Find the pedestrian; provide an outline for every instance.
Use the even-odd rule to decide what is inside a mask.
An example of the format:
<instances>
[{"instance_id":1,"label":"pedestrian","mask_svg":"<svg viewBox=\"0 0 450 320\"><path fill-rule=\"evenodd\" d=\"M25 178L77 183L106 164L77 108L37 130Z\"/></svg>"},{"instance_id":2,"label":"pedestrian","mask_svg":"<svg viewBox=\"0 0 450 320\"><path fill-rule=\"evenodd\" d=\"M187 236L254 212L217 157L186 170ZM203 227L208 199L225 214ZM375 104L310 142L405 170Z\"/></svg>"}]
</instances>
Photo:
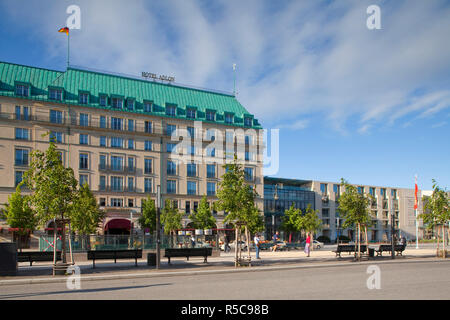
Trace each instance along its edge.
<instances>
[{"instance_id":1,"label":"pedestrian","mask_svg":"<svg viewBox=\"0 0 450 320\"><path fill-rule=\"evenodd\" d=\"M407 238L406 240L405 236L402 236L401 241L401 243L405 248L407 244Z\"/></svg>"},{"instance_id":2,"label":"pedestrian","mask_svg":"<svg viewBox=\"0 0 450 320\"><path fill-rule=\"evenodd\" d=\"M272 251L276 251L277 247L277 243L279 239L279 231L275 231L277 232L274 234L272 238L273 242L274 246L273 244Z\"/></svg>"},{"instance_id":3,"label":"pedestrian","mask_svg":"<svg viewBox=\"0 0 450 320\"><path fill-rule=\"evenodd\" d=\"M305 247L305 252L307 255L308 258L310 256L310 252L311 238L310 233L307 234L307 235Z\"/></svg>"},{"instance_id":4,"label":"pedestrian","mask_svg":"<svg viewBox=\"0 0 450 320\"><path fill-rule=\"evenodd\" d=\"M231 249L229 245L229 242L228 235L225 234L224 239L224 251L225 253L230 251Z\"/></svg>"},{"instance_id":5,"label":"pedestrian","mask_svg":"<svg viewBox=\"0 0 450 320\"><path fill-rule=\"evenodd\" d=\"M260 239L258 233L256 233L254 239L255 248L256 254L256 259L260 259L259 255L260 245Z\"/></svg>"},{"instance_id":6,"label":"pedestrian","mask_svg":"<svg viewBox=\"0 0 450 320\"><path fill-rule=\"evenodd\" d=\"M191 237L191 247L194 248L195 248L195 238L193 234Z\"/></svg>"}]
</instances>

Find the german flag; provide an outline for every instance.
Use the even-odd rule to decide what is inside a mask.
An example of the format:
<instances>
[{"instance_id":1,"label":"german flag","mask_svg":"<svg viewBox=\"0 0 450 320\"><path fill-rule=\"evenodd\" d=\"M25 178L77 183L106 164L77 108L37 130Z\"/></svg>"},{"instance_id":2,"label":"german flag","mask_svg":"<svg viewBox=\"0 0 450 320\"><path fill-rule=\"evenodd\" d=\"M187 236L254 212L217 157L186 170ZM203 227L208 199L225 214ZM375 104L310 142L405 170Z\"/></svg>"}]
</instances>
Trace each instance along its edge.
<instances>
[{"instance_id":1,"label":"german flag","mask_svg":"<svg viewBox=\"0 0 450 320\"><path fill-rule=\"evenodd\" d=\"M61 28L57 31L59 32L63 32L67 34L68 36L69 34L69 28L68 27L65 27Z\"/></svg>"}]
</instances>

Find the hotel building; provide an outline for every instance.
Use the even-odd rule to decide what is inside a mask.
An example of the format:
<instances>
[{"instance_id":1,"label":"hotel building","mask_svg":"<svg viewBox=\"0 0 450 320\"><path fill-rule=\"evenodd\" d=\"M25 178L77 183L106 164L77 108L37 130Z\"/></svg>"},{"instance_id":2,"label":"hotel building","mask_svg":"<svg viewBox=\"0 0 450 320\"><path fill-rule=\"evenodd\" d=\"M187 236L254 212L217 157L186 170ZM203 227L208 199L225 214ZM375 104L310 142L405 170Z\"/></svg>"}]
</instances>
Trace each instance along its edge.
<instances>
[{"instance_id":1,"label":"hotel building","mask_svg":"<svg viewBox=\"0 0 450 320\"><path fill-rule=\"evenodd\" d=\"M0 204L4 206L30 164L30 154L33 149L46 150L50 139L54 139L65 166L72 167L80 184L87 183L97 199L100 206L107 214L99 232L111 234L127 233L140 214L141 201L149 195L156 199L157 185L161 188L162 200L171 199L179 209L186 213L183 220L184 227L189 223L188 214L196 209L203 195L207 195L209 203L217 201L216 194L220 178L224 172L223 163L232 160L235 152L245 168L247 182L253 186L260 196L257 201L258 208L263 209L262 128L257 119L240 104L234 95L129 76L69 67L64 71L50 70L36 67L0 62L0 177ZM214 212L218 228L223 228L224 212Z\"/></svg>"}]
</instances>

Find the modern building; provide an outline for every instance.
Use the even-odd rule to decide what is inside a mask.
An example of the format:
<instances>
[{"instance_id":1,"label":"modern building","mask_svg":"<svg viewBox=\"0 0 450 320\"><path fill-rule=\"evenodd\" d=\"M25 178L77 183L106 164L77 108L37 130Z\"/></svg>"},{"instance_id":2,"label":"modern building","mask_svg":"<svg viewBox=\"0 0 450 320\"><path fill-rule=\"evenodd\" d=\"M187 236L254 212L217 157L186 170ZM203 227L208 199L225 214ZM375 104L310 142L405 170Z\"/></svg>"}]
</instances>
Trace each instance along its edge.
<instances>
[{"instance_id":1,"label":"modern building","mask_svg":"<svg viewBox=\"0 0 450 320\"><path fill-rule=\"evenodd\" d=\"M188 214L196 209L202 196L206 195L211 203L217 200L216 193L221 176L224 172L223 164L232 160L235 153L244 165L247 182L253 186L261 197L257 201L258 208L263 209L262 140L262 128L257 119L242 106L234 95L210 90L200 89L136 77L71 67L64 71L50 70L36 67L0 62L0 138L2 151L0 155L0 202L3 206L20 181L25 171L29 168L31 151L35 149L46 150L50 139L54 139L65 166L72 167L79 182L88 184L107 215L100 232L115 234L127 233L140 214L141 201L149 195L155 200L158 185L161 189L162 200L171 199L179 209L186 213L183 222L185 226L189 223ZM218 229L223 227L224 213L217 212Z\"/></svg>"}]
</instances>

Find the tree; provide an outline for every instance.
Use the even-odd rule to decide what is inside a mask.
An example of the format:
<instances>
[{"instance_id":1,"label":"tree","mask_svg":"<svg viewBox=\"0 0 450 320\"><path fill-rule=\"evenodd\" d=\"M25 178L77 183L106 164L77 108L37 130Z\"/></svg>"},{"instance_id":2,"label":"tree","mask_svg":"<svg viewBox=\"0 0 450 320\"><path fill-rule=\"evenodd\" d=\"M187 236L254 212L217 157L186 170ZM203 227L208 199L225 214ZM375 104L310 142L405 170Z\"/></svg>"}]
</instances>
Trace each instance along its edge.
<instances>
[{"instance_id":1,"label":"tree","mask_svg":"<svg viewBox=\"0 0 450 320\"><path fill-rule=\"evenodd\" d=\"M142 229L149 229L149 232L152 233L156 230L156 216L157 212L155 204L155 201L151 198L150 194L146 199L142 200L141 216L139 217L138 221Z\"/></svg>"},{"instance_id":2,"label":"tree","mask_svg":"<svg viewBox=\"0 0 450 320\"><path fill-rule=\"evenodd\" d=\"M445 258L446 254L445 233L445 226L449 223L450 219L450 199L448 193L437 185L437 183L433 178L433 191L431 197L424 197L424 212L418 216L423 219L424 224L429 228L440 227L442 228L443 244L443 257ZM438 231L437 244L437 252L439 256L439 233Z\"/></svg>"},{"instance_id":3,"label":"tree","mask_svg":"<svg viewBox=\"0 0 450 320\"><path fill-rule=\"evenodd\" d=\"M245 183L245 174L242 167L238 162L235 154L233 163L223 165L227 172L222 176L222 180L219 182L219 186L217 194L218 200L216 203L218 209L228 212L228 214L224 220L225 223L232 223L235 227L236 240L235 259L235 264L236 268L240 264L241 258L241 252L239 242L241 238L241 231L244 230L247 240L248 253L248 257L250 260L250 253L249 249L250 245L249 241L250 239L248 226L250 222L254 221L255 207L255 200L257 196L256 190L255 190L249 185Z\"/></svg>"},{"instance_id":4,"label":"tree","mask_svg":"<svg viewBox=\"0 0 450 320\"><path fill-rule=\"evenodd\" d=\"M100 223L105 217L105 212L99 208L97 201L90 189L86 183L80 187L78 192L73 202L71 210L71 225L74 231L81 235L87 235L95 233Z\"/></svg>"},{"instance_id":5,"label":"tree","mask_svg":"<svg viewBox=\"0 0 450 320\"><path fill-rule=\"evenodd\" d=\"M357 227L357 236L355 244L355 250L357 254L358 261L361 256L360 249L360 242L361 226L369 226L371 223L371 217L368 206L369 206L371 200L370 196L358 192L356 187L350 184L342 178L341 181L341 186L345 186L345 190L339 199L339 211L342 215L344 221L342 225L343 229L350 227Z\"/></svg>"},{"instance_id":6,"label":"tree","mask_svg":"<svg viewBox=\"0 0 450 320\"><path fill-rule=\"evenodd\" d=\"M161 215L161 221L163 225L164 229L164 233L168 235L175 235L175 231L182 228L182 224L181 223L183 215L183 213L179 212L177 208L175 208L173 201L169 199L166 199L164 208L163 209ZM172 245L173 247L173 242Z\"/></svg>"},{"instance_id":7,"label":"tree","mask_svg":"<svg viewBox=\"0 0 450 320\"><path fill-rule=\"evenodd\" d=\"M8 201L5 205L6 209L4 214L6 219L7 224L12 228L17 229L17 231L13 231L19 235L19 248L22 249L22 242L27 240L30 233L35 230L38 225L38 220L33 211L30 205L30 197L26 195L22 197L21 193L20 184L13 193L8 197Z\"/></svg>"},{"instance_id":8,"label":"tree","mask_svg":"<svg viewBox=\"0 0 450 320\"><path fill-rule=\"evenodd\" d=\"M296 209L293 203L290 208L286 210L284 215L282 219L281 229L286 232L289 233L289 242L291 242L292 238L292 233L297 232L299 232L302 228L302 213L300 209Z\"/></svg>"},{"instance_id":9,"label":"tree","mask_svg":"<svg viewBox=\"0 0 450 320\"><path fill-rule=\"evenodd\" d=\"M61 160L60 154L57 152L55 143L51 140L48 149L44 152L35 149L31 153L30 169L25 172L22 183L26 185L33 192L30 198L30 202L41 225L50 220L58 218L63 220L71 216L71 209L72 203L76 196L78 183L76 179L72 168L65 168ZM63 223L62 230L62 250L61 254L63 263L67 263L66 256L65 231L65 223Z\"/></svg>"},{"instance_id":10,"label":"tree","mask_svg":"<svg viewBox=\"0 0 450 320\"><path fill-rule=\"evenodd\" d=\"M304 213L301 217L299 223L300 227L308 233L310 233L311 237L311 249L313 249L314 245L313 246L314 237L314 233L321 229L322 223L321 219L318 216L318 210L314 210L312 209L310 204L309 203Z\"/></svg>"},{"instance_id":11,"label":"tree","mask_svg":"<svg viewBox=\"0 0 450 320\"><path fill-rule=\"evenodd\" d=\"M193 212L189 215L189 219L191 219L194 228L197 229L211 229L215 227L216 225L216 220L213 216L206 196L203 196L198 207L197 212Z\"/></svg>"}]
</instances>

